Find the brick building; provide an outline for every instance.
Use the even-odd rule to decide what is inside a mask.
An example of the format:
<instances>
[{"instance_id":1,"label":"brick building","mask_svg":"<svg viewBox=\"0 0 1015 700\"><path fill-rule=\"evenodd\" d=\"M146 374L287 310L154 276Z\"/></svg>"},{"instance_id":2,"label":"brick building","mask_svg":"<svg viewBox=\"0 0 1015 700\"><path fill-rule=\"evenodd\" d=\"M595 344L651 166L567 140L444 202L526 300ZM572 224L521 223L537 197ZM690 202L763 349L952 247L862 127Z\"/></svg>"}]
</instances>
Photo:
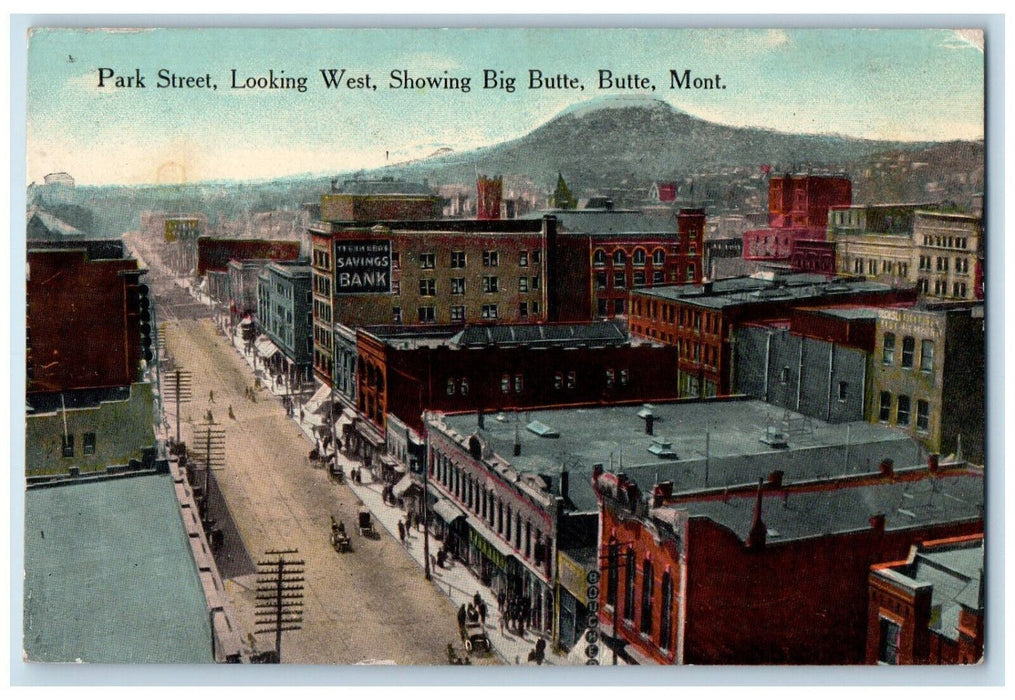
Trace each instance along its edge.
<instances>
[{"instance_id":1,"label":"brick building","mask_svg":"<svg viewBox=\"0 0 1015 700\"><path fill-rule=\"evenodd\" d=\"M791 481L779 470L754 483L681 493L672 483L658 482L647 499L644 490L623 475L595 471L594 483L601 506L600 553L603 588L599 622L605 641L639 664L861 664L868 658L868 578L872 565L904 557L912 545L926 540L983 533L983 473L962 463L939 465L934 455L927 465L896 470L889 459L873 472Z\"/></svg>"},{"instance_id":2,"label":"brick building","mask_svg":"<svg viewBox=\"0 0 1015 700\"><path fill-rule=\"evenodd\" d=\"M611 318L627 315L629 294L632 289L649 288L669 284L695 284L701 281L703 270L705 213L703 209L681 209L663 217L646 215L637 210L615 209L608 200L599 200L580 210L555 209L536 213L529 216L551 215L560 221L560 240L579 239L587 248L588 262L574 261L568 273L581 280L587 267L591 269L591 318Z\"/></svg>"},{"instance_id":3,"label":"brick building","mask_svg":"<svg viewBox=\"0 0 1015 700\"><path fill-rule=\"evenodd\" d=\"M584 321L588 302L583 276L559 273L572 270L571 260L582 260L581 250L568 240L558 244L554 218L531 220L483 220L405 221L367 227L320 222L311 228L314 307L314 364L317 377L329 384L334 371L336 323L350 328L373 325L418 325L482 323L527 323L543 321Z\"/></svg>"},{"instance_id":4,"label":"brick building","mask_svg":"<svg viewBox=\"0 0 1015 700\"><path fill-rule=\"evenodd\" d=\"M871 664L976 664L982 660L984 639L984 565L983 534L917 543L904 561L886 563L873 567L869 577L870 596L866 663Z\"/></svg>"},{"instance_id":5,"label":"brick building","mask_svg":"<svg viewBox=\"0 0 1015 700\"><path fill-rule=\"evenodd\" d=\"M879 309L874 349L870 362L869 375L871 400L868 404L868 419L906 431L929 450L943 454L955 453L960 449L965 457L977 464L983 464L985 431L985 345L984 306L978 305L951 308L930 304L922 304L916 308Z\"/></svg>"},{"instance_id":6,"label":"brick building","mask_svg":"<svg viewBox=\"0 0 1015 700\"><path fill-rule=\"evenodd\" d=\"M630 334L672 344L678 347L680 396L723 396L731 393L731 378L735 376L733 344L740 326L748 322L788 320L795 309L870 305L875 306L912 305L917 297L914 290L896 289L880 284L858 281L826 280L823 275L793 274L768 277L735 278L696 285L673 286L631 291Z\"/></svg>"},{"instance_id":7,"label":"brick building","mask_svg":"<svg viewBox=\"0 0 1015 700\"><path fill-rule=\"evenodd\" d=\"M147 329L146 337L151 339L151 315L146 308L148 303L147 287L139 281L145 270L140 269L136 260L124 258L122 242L99 240L65 244L28 241L26 290L27 394L127 386L139 380L143 353L142 330Z\"/></svg>"},{"instance_id":8,"label":"brick building","mask_svg":"<svg viewBox=\"0 0 1015 700\"><path fill-rule=\"evenodd\" d=\"M327 221L351 223L419 219L440 219L443 210L441 197L425 184L409 182L388 177L371 180L356 179L344 181L340 187L334 180L331 193L322 196L320 218Z\"/></svg>"},{"instance_id":9,"label":"brick building","mask_svg":"<svg viewBox=\"0 0 1015 700\"><path fill-rule=\"evenodd\" d=\"M743 234L743 252L745 260L766 261L790 261L795 243L801 241L825 241L829 208L837 206L850 205L852 199L851 182L847 177L799 174L795 175L786 174L769 178L769 205L768 224L766 228L750 230Z\"/></svg>"},{"instance_id":10,"label":"brick building","mask_svg":"<svg viewBox=\"0 0 1015 700\"><path fill-rule=\"evenodd\" d=\"M430 413L423 436L427 444L429 509L437 532L458 558L495 585L529 596L533 606L532 624L556 631L557 638L566 643L580 633L575 621L588 619L577 573L589 567L586 545L595 546L599 505L592 487L592 471L599 464L623 472L646 493L659 481L671 481L677 491L744 483L760 472L782 471L789 480L813 479L839 464L844 471L865 471L885 457L900 463L917 459L917 447L905 434L867 423L830 424L815 420L809 431L791 431L784 446L767 444L767 428L776 426L783 415L760 401L726 399L520 410L512 413ZM546 591L560 581L557 612L550 612ZM547 544L549 562L533 547L538 540ZM563 570L553 571L563 560L554 553L567 552ZM791 423L798 425L803 416L791 412ZM557 615L556 629L544 616Z\"/></svg>"},{"instance_id":11,"label":"brick building","mask_svg":"<svg viewBox=\"0 0 1015 700\"><path fill-rule=\"evenodd\" d=\"M830 278L836 276L837 272L835 255L836 251L834 244L827 241L798 240L793 244L790 259L790 268L792 272L801 272L822 274Z\"/></svg>"}]
</instances>

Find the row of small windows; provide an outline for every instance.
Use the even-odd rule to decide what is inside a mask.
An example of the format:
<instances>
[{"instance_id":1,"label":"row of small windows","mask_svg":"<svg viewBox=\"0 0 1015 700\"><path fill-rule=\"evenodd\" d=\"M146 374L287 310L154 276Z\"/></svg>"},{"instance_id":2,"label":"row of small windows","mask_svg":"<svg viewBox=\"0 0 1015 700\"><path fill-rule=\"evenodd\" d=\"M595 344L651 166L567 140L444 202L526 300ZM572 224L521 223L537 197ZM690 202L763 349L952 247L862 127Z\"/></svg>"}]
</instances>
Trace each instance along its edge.
<instances>
[{"instance_id":1,"label":"row of small windows","mask_svg":"<svg viewBox=\"0 0 1015 700\"><path fill-rule=\"evenodd\" d=\"M920 344L920 355L919 370L926 372L933 372L934 354L934 340L922 340ZM908 369L913 368L915 356L916 342L913 337L905 336L902 341L901 354L901 367ZM895 363L896 334L887 331L883 337L882 350L882 362L886 365L891 365Z\"/></svg>"},{"instance_id":2,"label":"row of small windows","mask_svg":"<svg viewBox=\"0 0 1015 700\"><path fill-rule=\"evenodd\" d=\"M966 282L953 282L951 288L951 292L949 296L949 285L947 280L935 280L933 286L933 295L944 297L951 296L957 298L967 298L968 288ZM927 294L931 293L931 288L930 281L925 278L920 278L917 282L917 288L920 293Z\"/></svg>"},{"instance_id":3,"label":"row of small windows","mask_svg":"<svg viewBox=\"0 0 1015 700\"><path fill-rule=\"evenodd\" d=\"M889 392L883 390L880 394L879 415L879 421L905 427L910 425L911 417L911 396L899 394L895 399L895 420L892 422L893 395ZM921 399L916 401L916 429L924 432L929 431L930 421L930 406L929 402Z\"/></svg>"},{"instance_id":4,"label":"row of small windows","mask_svg":"<svg viewBox=\"0 0 1015 700\"><path fill-rule=\"evenodd\" d=\"M652 638L653 632L656 581L653 562L648 557L643 560L641 568L641 586L637 585L638 570L633 549L628 547L621 561L615 548L611 547L607 559L607 587L606 592L607 604L615 608L618 604L619 569L623 567L625 575L623 603L623 618L628 625L633 627L635 622L636 594L640 590L640 598L638 628L642 635ZM661 606L658 635L654 641L660 649L665 650L672 648L672 613L674 588L671 573L667 570L661 575Z\"/></svg>"},{"instance_id":5,"label":"row of small windows","mask_svg":"<svg viewBox=\"0 0 1015 700\"><path fill-rule=\"evenodd\" d=\"M503 540L528 559L532 559L538 566L549 561L549 541L541 529L503 499L498 497L494 491L485 487L480 481L454 463L445 455L431 451L430 474L459 502L482 519Z\"/></svg>"},{"instance_id":6,"label":"row of small windows","mask_svg":"<svg viewBox=\"0 0 1015 700\"><path fill-rule=\"evenodd\" d=\"M615 289L628 287L626 272L613 272L613 288ZM633 287L639 287L646 286L647 277L646 272L638 270L633 272ZM607 289L608 277L606 272L597 272L595 275L596 290L603 290ZM662 270L654 270L652 273L652 280L653 284L663 284L665 281L665 272Z\"/></svg>"},{"instance_id":7,"label":"row of small windows","mask_svg":"<svg viewBox=\"0 0 1015 700\"><path fill-rule=\"evenodd\" d=\"M597 267L601 267L606 265L609 258L605 250L598 248L593 253L593 264ZM632 258L633 265L645 265L648 259L647 252L643 249L639 248L634 251ZM666 255L665 250L661 248L656 248L652 254L652 265L661 266L665 264ZM627 252L621 249L616 249L612 256L612 261L614 265L624 265L627 261Z\"/></svg>"},{"instance_id":8,"label":"row of small windows","mask_svg":"<svg viewBox=\"0 0 1015 700\"><path fill-rule=\"evenodd\" d=\"M922 271L932 271L932 269L938 272L949 272L949 258L945 257L935 257L935 268L931 266L932 260L932 256L926 256L920 255L919 268ZM969 261L968 257L954 257L954 272L961 274L967 274L969 270Z\"/></svg>"},{"instance_id":9,"label":"row of small windows","mask_svg":"<svg viewBox=\"0 0 1015 700\"><path fill-rule=\"evenodd\" d=\"M535 301L518 303L518 317L525 319L532 315L538 315L540 310L539 302ZM418 311L418 319L420 323L435 323L437 316L435 306L419 306ZM498 303L482 304L480 308L480 318L492 320L500 317ZM451 321L465 321L467 317L467 307L463 305L454 305L449 307L449 316ZM392 307L392 323L403 323L403 312L401 307Z\"/></svg>"},{"instance_id":10,"label":"row of small windows","mask_svg":"<svg viewBox=\"0 0 1015 700\"><path fill-rule=\"evenodd\" d=\"M327 270L331 270L331 257L329 253L325 251L315 249L313 252L313 266Z\"/></svg>"},{"instance_id":11,"label":"row of small windows","mask_svg":"<svg viewBox=\"0 0 1015 700\"><path fill-rule=\"evenodd\" d=\"M944 247L959 249L968 249L968 239L965 237L943 236L937 236L923 235L923 245L927 246Z\"/></svg>"},{"instance_id":12,"label":"row of small windows","mask_svg":"<svg viewBox=\"0 0 1015 700\"><path fill-rule=\"evenodd\" d=\"M541 250L533 251L520 251L518 258L518 267L528 267L531 258L532 264L541 264ZM464 251L450 251L450 268L465 268L468 264L468 254ZM420 269L435 269L437 264L437 252L425 252L418 255ZM500 252L496 250L482 251L482 263L484 267L494 267L499 266ZM393 256L393 265L396 269L400 267L400 257L396 252Z\"/></svg>"},{"instance_id":13,"label":"row of small windows","mask_svg":"<svg viewBox=\"0 0 1015 700\"><path fill-rule=\"evenodd\" d=\"M523 293L540 290L540 276L532 277L518 277L518 292ZM419 296L437 296L437 280L433 278L419 279ZM501 289L498 276L482 276L482 293L499 293ZM466 295L467 285L467 278L450 278L450 294L455 295ZM395 295L400 294L400 286L399 281L395 279L392 290Z\"/></svg>"},{"instance_id":14,"label":"row of small windows","mask_svg":"<svg viewBox=\"0 0 1015 700\"><path fill-rule=\"evenodd\" d=\"M880 274L879 271L878 260L874 259L855 258L853 262L853 272L856 274L864 274L864 263L866 263L866 274L874 276L878 274L899 276L904 277L908 276L908 269L909 263L905 262L880 259Z\"/></svg>"}]
</instances>

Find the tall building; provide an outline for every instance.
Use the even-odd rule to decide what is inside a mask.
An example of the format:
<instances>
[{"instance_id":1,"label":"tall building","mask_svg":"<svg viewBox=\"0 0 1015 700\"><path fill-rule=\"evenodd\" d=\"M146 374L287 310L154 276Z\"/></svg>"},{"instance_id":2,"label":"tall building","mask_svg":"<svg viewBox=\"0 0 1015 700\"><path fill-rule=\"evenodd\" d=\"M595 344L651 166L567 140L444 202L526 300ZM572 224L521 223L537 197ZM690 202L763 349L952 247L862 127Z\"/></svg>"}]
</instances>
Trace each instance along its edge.
<instances>
[{"instance_id":1,"label":"tall building","mask_svg":"<svg viewBox=\"0 0 1015 700\"><path fill-rule=\"evenodd\" d=\"M263 357L268 353L267 363L289 388L295 390L313 381L313 334L311 280L310 265L295 263L270 262L258 276L257 301L258 305L257 324L260 331L266 335L265 352L258 353Z\"/></svg>"},{"instance_id":2,"label":"tall building","mask_svg":"<svg viewBox=\"0 0 1015 700\"><path fill-rule=\"evenodd\" d=\"M476 218L480 220L501 219L501 207L503 196L503 178L499 176L491 178L479 176L477 180L477 209Z\"/></svg>"},{"instance_id":3,"label":"tall building","mask_svg":"<svg viewBox=\"0 0 1015 700\"><path fill-rule=\"evenodd\" d=\"M442 215L442 198L425 184L413 183L388 177L372 180L354 179L344 181L340 187L335 180L332 184L332 192L322 196L320 218L327 221L353 223L415 219L439 219Z\"/></svg>"}]
</instances>

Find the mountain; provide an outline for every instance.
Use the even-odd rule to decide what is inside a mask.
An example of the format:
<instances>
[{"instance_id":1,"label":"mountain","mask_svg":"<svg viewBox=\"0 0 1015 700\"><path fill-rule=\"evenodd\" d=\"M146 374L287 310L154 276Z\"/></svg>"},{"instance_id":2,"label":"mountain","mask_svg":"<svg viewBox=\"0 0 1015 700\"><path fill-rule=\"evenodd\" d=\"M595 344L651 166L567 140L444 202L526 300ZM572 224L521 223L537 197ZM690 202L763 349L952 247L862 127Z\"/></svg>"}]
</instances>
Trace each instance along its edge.
<instances>
[{"instance_id":1,"label":"mountain","mask_svg":"<svg viewBox=\"0 0 1015 700\"><path fill-rule=\"evenodd\" d=\"M523 177L539 185L551 186L560 170L571 187L586 192L627 184L647 186L655 181L674 180L733 167L772 166L776 172L785 169L823 168L844 169L884 152L915 153L939 145L928 142L896 142L859 139L833 135L797 135L762 129L725 126L691 116L655 98L605 98L569 108L522 138L467 152L430 156L426 160L386 167L378 173L442 183L471 182L476 172Z\"/></svg>"}]
</instances>

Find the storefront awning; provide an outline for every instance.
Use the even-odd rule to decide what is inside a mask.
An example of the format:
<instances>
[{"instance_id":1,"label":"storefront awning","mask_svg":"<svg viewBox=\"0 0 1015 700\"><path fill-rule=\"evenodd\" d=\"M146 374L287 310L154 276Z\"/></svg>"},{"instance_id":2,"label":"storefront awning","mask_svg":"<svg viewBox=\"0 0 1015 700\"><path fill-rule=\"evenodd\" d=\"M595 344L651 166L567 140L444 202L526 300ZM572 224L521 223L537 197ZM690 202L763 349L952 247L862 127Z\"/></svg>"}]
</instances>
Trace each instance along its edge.
<instances>
[{"instance_id":1,"label":"storefront awning","mask_svg":"<svg viewBox=\"0 0 1015 700\"><path fill-rule=\"evenodd\" d=\"M264 359L268 359L279 351L278 347L265 335L260 335L255 341L254 345L258 355Z\"/></svg>"},{"instance_id":2,"label":"storefront awning","mask_svg":"<svg viewBox=\"0 0 1015 700\"><path fill-rule=\"evenodd\" d=\"M305 411L312 414L318 413L322 405L327 406L330 399L332 390L330 386L326 385L322 385L308 401L304 405Z\"/></svg>"},{"instance_id":3,"label":"storefront awning","mask_svg":"<svg viewBox=\"0 0 1015 700\"><path fill-rule=\"evenodd\" d=\"M495 566L503 571L507 571L507 561L515 554L513 549L507 544L495 537L487 539L477 530L470 528L470 540L475 547Z\"/></svg>"},{"instance_id":4,"label":"storefront awning","mask_svg":"<svg viewBox=\"0 0 1015 700\"><path fill-rule=\"evenodd\" d=\"M465 513L450 501L439 497L432 507L432 511L440 517L445 522L449 524L453 523L457 518L465 517Z\"/></svg>"},{"instance_id":5,"label":"storefront awning","mask_svg":"<svg viewBox=\"0 0 1015 700\"><path fill-rule=\"evenodd\" d=\"M397 498L403 497L405 493L415 486L420 489L419 485L414 482L411 476L407 474L400 479L393 487L393 495Z\"/></svg>"}]
</instances>

